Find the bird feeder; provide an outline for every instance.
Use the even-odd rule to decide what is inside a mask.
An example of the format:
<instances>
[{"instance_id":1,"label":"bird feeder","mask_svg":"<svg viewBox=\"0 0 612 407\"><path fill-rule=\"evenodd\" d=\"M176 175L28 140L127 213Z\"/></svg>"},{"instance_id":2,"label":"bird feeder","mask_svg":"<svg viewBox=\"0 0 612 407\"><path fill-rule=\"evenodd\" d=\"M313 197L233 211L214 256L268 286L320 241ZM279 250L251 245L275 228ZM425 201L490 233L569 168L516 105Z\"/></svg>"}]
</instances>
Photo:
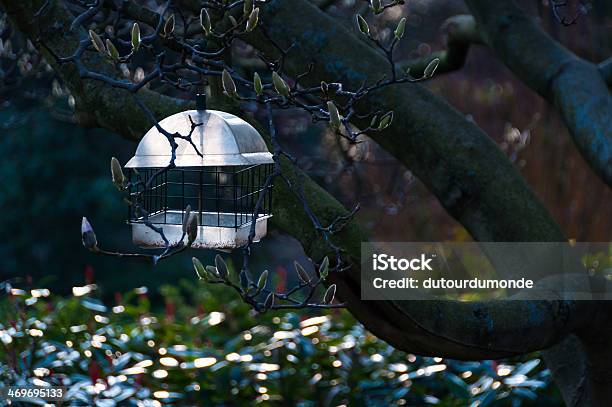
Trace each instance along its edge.
<instances>
[{"instance_id":1,"label":"bird feeder","mask_svg":"<svg viewBox=\"0 0 612 407\"><path fill-rule=\"evenodd\" d=\"M198 218L198 235L191 247L198 248L231 249L247 244L253 221L255 225L254 243L258 241L267 234L267 219L272 216L272 184L265 185L273 170L273 158L260 134L248 123L234 115L216 110L206 110L204 95L198 95L195 109L171 115L158 123L167 132L187 136L191 134L191 144L187 139L175 138L177 144L174 168L162 171L171 162L172 150L167 138L155 127L151 128L140 141L135 155L125 166L130 184L130 195L140 194L140 209L132 204L129 209L129 223L132 229L133 243L144 248L155 248L166 247L162 237L144 222L162 229L171 244L180 241L183 235L182 225L185 215L185 208L189 205ZM253 215L259 203L257 216Z\"/></svg>"}]
</instances>

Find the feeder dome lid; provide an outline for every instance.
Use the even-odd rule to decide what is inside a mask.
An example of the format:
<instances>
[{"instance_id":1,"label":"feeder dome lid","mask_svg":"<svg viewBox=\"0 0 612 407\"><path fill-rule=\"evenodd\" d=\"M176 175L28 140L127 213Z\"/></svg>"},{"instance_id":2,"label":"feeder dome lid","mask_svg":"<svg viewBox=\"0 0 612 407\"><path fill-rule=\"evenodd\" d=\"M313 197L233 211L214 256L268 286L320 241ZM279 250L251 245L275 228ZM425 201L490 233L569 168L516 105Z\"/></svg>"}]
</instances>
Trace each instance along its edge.
<instances>
[{"instance_id":1,"label":"feeder dome lid","mask_svg":"<svg viewBox=\"0 0 612 407\"><path fill-rule=\"evenodd\" d=\"M204 156L199 155L187 140L176 138L177 147L175 163L177 167L222 166L237 166L273 163L273 158L260 134L249 124L237 116L224 112L213 110L190 110L171 115L158 123L168 133L177 133L183 136L188 136L192 129L192 121L196 124L203 123L194 129L191 138L193 143ZM138 146L134 157L129 160L125 168L159 168L167 166L171 159L171 147L166 137L154 126L144 136Z\"/></svg>"}]
</instances>

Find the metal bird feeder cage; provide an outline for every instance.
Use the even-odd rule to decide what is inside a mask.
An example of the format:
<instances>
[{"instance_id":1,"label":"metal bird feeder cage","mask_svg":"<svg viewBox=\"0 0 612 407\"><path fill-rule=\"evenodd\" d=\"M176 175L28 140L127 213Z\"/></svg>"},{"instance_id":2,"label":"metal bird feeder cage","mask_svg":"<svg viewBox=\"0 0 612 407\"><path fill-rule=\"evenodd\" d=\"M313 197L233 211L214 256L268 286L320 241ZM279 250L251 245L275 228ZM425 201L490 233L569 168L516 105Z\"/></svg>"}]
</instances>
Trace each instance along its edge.
<instances>
[{"instance_id":1,"label":"metal bird feeder cage","mask_svg":"<svg viewBox=\"0 0 612 407\"><path fill-rule=\"evenodd\" d=\"M130 186L130 195L140 194L139 207L133 205L129 207L129 223L132 229L133 242L144 249L165 247L161 235L145 224L145 220L162 229L170 243L178 242L183 235L182 226L185 215L185 208L189 205L198 218L198 233L192 248L231 249L241 247L247 243L253 221L255 225L254 243L258 241L267 234L267 219L272 216L272 184L266 182L273 172L273 158L260 134L248 123L234 115L216 110L206 110L204 95L197 95L197 109L174 114L159 122L160 127L170 133L177 133L183 136L191 135L192 146L186 139L177 138L175 167L161 172L170 163L172 150L167 138L154 127L147 132L138 145L135 156L125 165ZM259 213L254 217L256 207ZM199 124L195 129L192 123Z\"/></svg>"}]
</instances>

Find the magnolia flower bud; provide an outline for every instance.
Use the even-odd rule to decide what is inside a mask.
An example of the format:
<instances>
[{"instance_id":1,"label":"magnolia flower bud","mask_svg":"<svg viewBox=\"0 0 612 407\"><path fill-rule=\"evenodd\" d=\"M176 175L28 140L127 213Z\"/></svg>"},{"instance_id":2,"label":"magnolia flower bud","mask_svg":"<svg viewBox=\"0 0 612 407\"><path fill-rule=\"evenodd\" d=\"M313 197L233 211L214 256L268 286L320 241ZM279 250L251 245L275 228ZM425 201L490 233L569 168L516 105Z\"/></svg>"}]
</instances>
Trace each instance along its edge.
<instances>
[{"instance_id":1,"label":"magnolia flower bud","mask_svg":"<svg viewBox=\"0 0 612 407\"><path fill-rule=\"evenodd\" d=\"M321 89L324 94L327 94L329 90L329 86L326 81L321 81Z\"/></svg>"},{"instance_id":2,"label":"magnolia flower bud","mask_svg":"<svg viewBox=\"0 0 612 407\"><path fill-rule=\"evenodd\" d=\"M212 31L212 29L211 20L208 12L206 8L202 8L200 14L200 24L205 34L206 35L210 35Z\"/></svg>"},{"instance_id":3,"label":"magnolia flower bud","mask_svg":"<svg viewBox=\"0 0 612 407\"><path fill-rule=\"evenodd\" d=\"M273 73L272 71L272 78L273 84L278 94L287 97L289 96L290 92L288 85L286 83L278 73L274 71Z\"/></svg>"},{"instance_id":4,"label":"magnolia flower bud","mask_svg":"<svg viewBox=\"0 0 612 407\"><path fill-rule=\"evenodd\" d=\"M207 276L206 271L202 263L196 257L192 257L192 262L197 275L198 275L199 279L207 279Z\"/></svg>"},{"instance_id":5,"label":"magnolia flower bud","mask_svg":"<svg viewBox=\"0 0 612 407\"><path fill-rule=\"evenodd\" d=\"M139 48L141 43L141 39L140 28L138 24L139 23L134 23L131 32L131 40L132 48L133 52L136 52Z\"/></svg>"},{"instance_id":6,"label":"magnolia flower bud","mask_svg":"<svg viewBox=\"0 0 612 407\"><path fill-rule=\"evenodd\" d=\"M326 291L323 298L323 302L324 304L328 304L332 303L335 297L336 289L336 285L332 284Z\"/></svg>"},{"instance_id":7,"label":"magnolia flower bud","mask_svg":"<svg viewBox=\"0 0 612 407\"><path fill-rule=\"evenodd\" d=\"M427 78L431 78L434 74L440 62L440 58L435 58L428 64L424 71L423 77Z\"/></svg>"},{"instance_id":8,"label":"magnolia flower bud","mask_svg":"<svg viewBox=\"0 0 612 407\"><path fill-rule=\"evenodd\" d=\"M119 52L110 39L106 39L106 46L109 57L114 61L118 61L120 57Z\"/></svg>"},{"instance_id":9,"label":"magnolia flower bud","mask_svg":"<svg viewBox=\"0 0 612 407\"><path fill-rule=\"evenodd\" d=\"M171 34L174 30L175 26L175 18L173 13L167 20L164 26L164 35L167 36Z\"/></svg>"},{"instance_id":10,"label":"magnolia flower bud","mask_svg":"<svg viewBox=\"0 0 612 407\"><path fill-rule=\"evenodd\" d=\"M190 220L191 208L190 204L189 206L188 204L186 208L185 207L185 212L183 216L182 231L183 233L187 233L189 220Z\"/></svg>"},{"instance_id":11,"label":"magnolia flower bud","mask_svg":"<svg viewBox=\"0 0 612 407\"><path fill-rule=\"evenodd\" d=\"M370 128L374 128L376 124L378 119L378 115L376 113L372 118L369 126Z\"/></svg>"},{"instance_id":12,"label":"magnolia flower bud","mask_svg":"<svg viewBox=\"0 0 612 407\"><path fill-rule=\"evenodd\" d=\"M111 159L111 171L112 181L115 185L120 191L124 189L125 183L125 177L122 170L121 166L118 160L114 156Z\"/></svg>"},{"instance_id":13,"label":"magnolia flower bud","mask_svg":"<svg viewBox=\"0 0 612 407\"><path fill-rule=\"evenodd\" d=\"M327 256L323 259L323 260L319 268L319 273L321 280L325 280L327 278L329 271L329 260Z\"/></svg>"},{"instance_id":14,"label":"magnolia flower bud","mask_svg":"<svg viewBox=\"0 0 612 407\"><path fill-rule=\"evenodd\" d=\"M233 97L237 95L235 82L233 80L229 72L225 69L224 69L222 73L222 84L225 92L228 96Z\"/></svg>"},{"instance_id":15,"label":"magnolia flower bud","mask_svg":"<svg viewBox=\"0 0 612 407\"><path fill-rule=\"evenodd\" d=\"M229 274L227 266L225 262L221 256L216 254L215 259L215 265L220 278L224 279L224 280L228 278Z\"/></svg>"},{"instance_id":16,"label":"magnolia flower bud","mask_svg":"<svg viewBox=\"0 0 612 407\"><path fill-rule=\"evenodd\" d=\"M211 276L218 279L219 278L219 274L216 268L216 267L208 265L206 267L206 272Z\"/></svg>"},{"instance_id":17,"label":"magnolia flower bud","mask_svg":"<svg viewBox=\"0 0 612 407\"><path fill-rule=\"evenodd\" d=\"M361 15L357 14L357 21L359 30L365 35L369 37L370 35L370 31L369 26L365 20Z\"/></svg>"},{"instance_id":18,"label":"magnolia flower bud","mask_svg":"<svg viewBox=\"0 0 612 407\"><path fill-rule=\"evenodd\" d=\"M94 31L93 30L89 30L89 35L92 43L95 49L99 52L103 54L107 51L106 50L103 42L99 35Z\"/></svg>"},{"instance_id":19,"label":"magnolia flower bud","mask_svg":"<svg viewBox=\"0 0 612 407\"><path fill-rule=\"evenodd\" d=\"M192 243L196 240L198 232L198 221L197 216L195 213L191 213L189 217L187 227L188 244L190 247Z\"/></svg>"},{"instance_id":20,"label":"magnolia flower bud","mask_svg":"<svg viewBox=\"0 0 612 407\"><path fill-rule=\"evenodd\" d=\"M260 77L258 73L256 71L254 74L254 89L256 93L258 96L262 95L263 91L263 85Z\"/></svg>"},{"instance_id":21,"label":"magnolia flower bud","mask_svg":"<svg viewBox=\"0 0 612 407\"><path fill-rule=\"evenodd\" d=\"M266 285L268 277L268 272L266 269L260 276L257 284L258 290L262 290Z\"/></svg>"},{"instance_id":22,"label":"magnolia flower bud","mask_svg":"<svg viewBox=\"0 0 612 407\"><path fill-rule=\"evenodd\" d=\"M403 37L405 31L406 23L406 19L404 16L399 22L394 32L395 37L399 40L400 39Z\"/></svg>"},{"instance_id":23,"label":"magnolia flower bud","mask_svg":"<svg viewBox=\"0 0 612 407\"><path fill-rule=\"evenodd\" d=\"M340 115L337 108L333 102L328 100L327 104L329 113L329 119L330 125L332 129L337 130L340 128L341 124L341 120Z\"/></svg>"},{"instance_id":24,"label":"magnolia flower bud","mask_svg":"<svg viewBox=\"0 0 612 407\"><path fill-rule=\"evenodd\" d=\"M371 0L371 2L372 8L375 14L379 14L382 11L381 6L381 1L379 0Z\"/></svg>"},{"instance_id":25,"label":"magnolia flower bud","mask_svg":"<svg viewBox=\"0 0 612 407\"><path fill-rule=\"evenodd\" d=\"M247 21L246 27L246 31L249 32L253 31L256 27L258 23L259 15L259 8L255 8L251 13Z\"/></svg>"},{"instance_id":26,"label":"magnolia flower bud","mask_svg":"<svg viewBox=\"0 0 612 407\"><path fill-rule=\"evenodd\" d=\"M306 284L310 284L311 279L310 278L310 277L306 271L301 265L298 261L294 261L294 266L300 281Z\"/></svg>"},{"instance_id":27,"label":"magnolia flower bud","mask_svg":"<svg viewBox=\"0 0 612 407\"><path fill-rule=\"evenodd\" d=\"M82 223L81 228L82 242L84 247L91 251L97 251L97 239L93 229L86 217L82 217Z\"/></svg>"},{"instance_id":28,"label":"magnolia flower bud","mask_svg":"<svg viewBox=\"0 0 612 407\"><path fill-rule=\"evenodd\" d=\"M381 119L378 126L378 129L382 130L386 128L392 123L394 117L394 113L395 112L391 111L387 113L381 118Z\"/></svg>"},{"instance_id":29,"label":"magnolia flower bud","mask_svg":"<svg viewBox=\"0 0 612 407\"><path fill-rule=\"evenodd\" d=\"M270 293L267 297L264 304L264 310L266 311L273 307L274 303L274 297L275 297L273 293Z\"/></svg>"}]
</instances>

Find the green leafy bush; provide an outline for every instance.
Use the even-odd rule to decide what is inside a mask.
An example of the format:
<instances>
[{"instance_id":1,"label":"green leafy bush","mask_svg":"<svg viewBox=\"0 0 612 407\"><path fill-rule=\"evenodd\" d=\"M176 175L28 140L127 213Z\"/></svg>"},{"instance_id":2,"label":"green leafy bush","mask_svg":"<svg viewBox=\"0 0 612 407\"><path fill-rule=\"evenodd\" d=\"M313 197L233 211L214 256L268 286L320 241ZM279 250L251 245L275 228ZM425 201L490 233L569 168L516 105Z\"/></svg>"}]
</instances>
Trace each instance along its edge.
<instances>
[{"instance_id":1,"label":"green leafy bush","mask_svg":"<svg viewBox=\"0 0 612 407\"><path fill-rule=\"evenodd\" d=\"M551 396L550 376L537 359L500 364L492 361L466 362L416 356L398 351L371 335L346 312L336 311L323 314L270 313L256 314L224 288L186 280L177 286L164 286L161 291L166 308L152 310L146 287L117 296L113 306L98 300L96 285L73 287L73 296L59 297L44 289L22 289L5 282L1 288L7 293L0 302L0 381L3 385L46 384L66 386L71 405L113 406L118 405L158 406L163 405L242 405L256 403L309 406L314 405L412 405L435 404L448 406L523 405L560 403L555 395Z\"/></svg>"}]
</instances>

